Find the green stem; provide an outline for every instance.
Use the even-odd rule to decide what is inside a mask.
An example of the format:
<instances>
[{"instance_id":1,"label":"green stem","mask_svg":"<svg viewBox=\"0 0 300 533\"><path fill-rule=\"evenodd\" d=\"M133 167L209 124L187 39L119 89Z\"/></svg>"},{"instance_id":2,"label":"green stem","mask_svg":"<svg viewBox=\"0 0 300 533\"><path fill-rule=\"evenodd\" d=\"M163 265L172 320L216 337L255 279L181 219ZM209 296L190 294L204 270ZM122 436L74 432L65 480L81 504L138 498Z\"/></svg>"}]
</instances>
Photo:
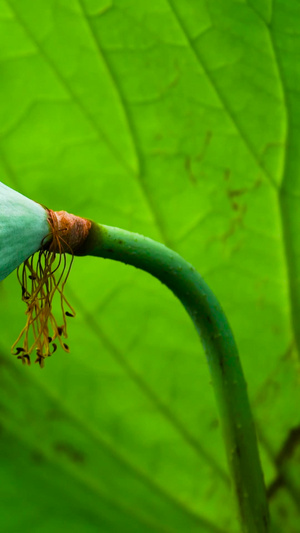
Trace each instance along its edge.
<instances>
[{"instance_id":1,"label":"green stem","mask_svg":"<svg viewBox=\"0 0 300 533\"><path fill-rule=\"evenodd\" d=\"M227 320L215 296L195 269L180 256L163 245L143 236L120 229L93 223L89 236L77 255L91 255L115 260L132 265L150 273L161 281L179 298L193 321L202 341L210 370L220 415L229 466L237 499L242 528L244 533L265 533L270 531L269 516L265 489L258 451L255 430L244 378L234 338Z\"/></svg>"}]
</instances>

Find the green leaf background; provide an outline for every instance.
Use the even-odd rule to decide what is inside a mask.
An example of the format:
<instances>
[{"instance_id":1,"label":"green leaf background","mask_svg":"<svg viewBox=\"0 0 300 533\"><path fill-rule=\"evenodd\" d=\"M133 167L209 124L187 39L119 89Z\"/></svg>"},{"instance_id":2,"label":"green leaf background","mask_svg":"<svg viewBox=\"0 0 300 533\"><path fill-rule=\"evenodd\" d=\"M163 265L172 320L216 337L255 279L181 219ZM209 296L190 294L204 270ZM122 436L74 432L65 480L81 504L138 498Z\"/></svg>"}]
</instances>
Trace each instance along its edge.
<instances>
[{"instance_id":1,"label":"green leaf background","mask_svg":"<svg viewBox=\"0 0 300 533\"><path fill-rule=\"evenodd\" d=\"M298 0L150 0L0 0L0 180L54 210L62 209L107 224L142 233L176 250L198 269L218 297L230 321L238 344L256 424L273 522L280 532L300 533L300 396L299 392L300 294L300 173L299 32L300 6ZM149 275L124 265L94 258L75 258L66 293L78 315L69 325L70 355L58 350L41 371L37 364L26 368L10 355L10 347L25 322L24 310L15 273L0 285L0 528L3 533L50 533L57 531L119 533L234 533L239 531L213 392L204 353L188 316L170 292Z\"/></svg>"}]
</instances>

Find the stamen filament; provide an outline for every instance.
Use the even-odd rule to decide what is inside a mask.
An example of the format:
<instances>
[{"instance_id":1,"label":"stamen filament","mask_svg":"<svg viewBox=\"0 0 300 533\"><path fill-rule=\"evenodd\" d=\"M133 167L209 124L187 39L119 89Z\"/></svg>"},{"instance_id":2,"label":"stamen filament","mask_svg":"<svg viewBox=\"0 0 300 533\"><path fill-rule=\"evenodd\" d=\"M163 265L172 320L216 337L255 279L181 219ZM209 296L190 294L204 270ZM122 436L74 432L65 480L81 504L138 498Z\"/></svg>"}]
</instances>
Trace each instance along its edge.
<instances>
[{"instance_id":1,"label":"stamen filament","mask_svg":"<svg viewBox=\"0 0 300 533\"><path fill-rule=\"evenodd\" d=\"M67 325L66 316L76 316L75 312L63 293L73 262L73 252L68 242L63 238L66 228L58 228L58 224L53 212L49 212L48 220L52 231L43 241L41 250L27 259L17 270L17 276L22 289L22 299L27 305L26 313L27 317L26 324L11 349L12 353L22 360L23 364L30 364L30 356L35 348L36 354L36 362L43 368L45 359L53 354L57 348L57 344L53 342L58 339L60 345L64 351L69 352L69 346L63 342L62 337L67 338ZM55 293L59 293L62 319L63 324L59 327L52 311L52 304ZM72 255L69 265L66 256L67 251ZM52 329L52 335L49 334L49 325ZM34 338L30 346L29 337ZM17 346L23 339L22 346ZM59 273L57 281L54 277ZM65 310L66 305L71 312Z\"/></svg>"}]
</instances>

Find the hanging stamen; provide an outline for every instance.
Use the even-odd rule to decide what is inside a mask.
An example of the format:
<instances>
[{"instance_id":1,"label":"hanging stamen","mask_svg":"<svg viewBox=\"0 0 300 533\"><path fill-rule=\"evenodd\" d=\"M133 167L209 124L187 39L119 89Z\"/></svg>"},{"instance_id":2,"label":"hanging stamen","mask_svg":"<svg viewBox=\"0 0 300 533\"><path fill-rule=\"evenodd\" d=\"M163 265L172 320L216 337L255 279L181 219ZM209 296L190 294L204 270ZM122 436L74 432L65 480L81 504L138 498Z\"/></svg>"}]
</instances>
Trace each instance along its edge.
<instances>
[{"instance_id":1,"label":"hanging stamen","mask_svg":"<svg viewBox=\"0 0 300 533\"><path fill-rule=\"evenodd\" d=\"M85 239L91 226L90 221L64 212L54 212L48 209L48 219L50 230L49 234L42 243L41 250L29 258L18 268L17 275L22 288L22 299L27 305L26 315L27 319L26 324L12 347L12 353L25 364L30 364L30 356L35 349L36 355L36 363L43 367L46 358L52 355L57 349L56 338L64 351L69 352L69 346L63 342L62 337L68 338L66 317L74 317L76 313L66 298L63 291L71 269L74 257L74 253ZM59 295L62 320L62 325L58 325L52 310L52 304L55 293ZM71 254L71 260L68 266L66 253Z\"/></svg>"}]
</instances>

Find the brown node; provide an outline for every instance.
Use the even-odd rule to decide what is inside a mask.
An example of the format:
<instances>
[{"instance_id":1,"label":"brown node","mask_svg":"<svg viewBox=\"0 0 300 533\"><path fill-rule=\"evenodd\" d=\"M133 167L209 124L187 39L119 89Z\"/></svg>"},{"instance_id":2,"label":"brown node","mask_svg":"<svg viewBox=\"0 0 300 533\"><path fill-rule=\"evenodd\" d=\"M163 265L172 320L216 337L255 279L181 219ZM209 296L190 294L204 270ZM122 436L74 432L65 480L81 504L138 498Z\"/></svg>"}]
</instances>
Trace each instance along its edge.
<instances>
[{"instance_id":1,"label":"brown node","mask_svg":"<svg viewBox=\"0 0 300 533\"><path fill-rule=\"evenodd\" d=\"M91 221L87 219L70 214L65 211L56 211L48 210L48 221L52 230L53 237L49 244L49 250L53 252L68 253L75 255L85 241L89 233L91 226Z\"/></svg>"}]
</instances>

